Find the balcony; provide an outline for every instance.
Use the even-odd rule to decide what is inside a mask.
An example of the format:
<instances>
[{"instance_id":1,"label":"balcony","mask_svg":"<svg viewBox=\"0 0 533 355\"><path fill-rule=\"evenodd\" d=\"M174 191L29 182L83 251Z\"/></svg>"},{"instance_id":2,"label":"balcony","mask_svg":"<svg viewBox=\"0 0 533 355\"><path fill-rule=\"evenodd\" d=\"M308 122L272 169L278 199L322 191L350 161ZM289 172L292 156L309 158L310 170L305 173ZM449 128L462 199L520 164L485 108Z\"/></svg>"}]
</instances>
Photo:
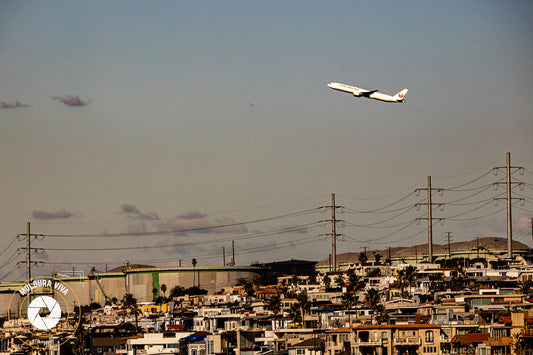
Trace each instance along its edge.
<instances>
[{"instance_id":1,"label":"balcony","mask_svg":"<svg viewBox=\"0 0 533 355\"><path fill-rule=\"evenodd\" d=\"M382 346L383 342L387 340L375 340L377 341L369 340L365 341L361 339L358 339L356 343L356 346L361 347L371 347Z\"/></svg>"},{"instance_id":2,"label":"balcony","mask_svg":"<svg viewBox=\"0 0 533 355\"><path fill-rule=\"evenodd\" d=\"M401 337L397 338L394 338L395 347L396 346L417 346L421 345L422 342L420 337Z\"/></svg>"}]
</instances>

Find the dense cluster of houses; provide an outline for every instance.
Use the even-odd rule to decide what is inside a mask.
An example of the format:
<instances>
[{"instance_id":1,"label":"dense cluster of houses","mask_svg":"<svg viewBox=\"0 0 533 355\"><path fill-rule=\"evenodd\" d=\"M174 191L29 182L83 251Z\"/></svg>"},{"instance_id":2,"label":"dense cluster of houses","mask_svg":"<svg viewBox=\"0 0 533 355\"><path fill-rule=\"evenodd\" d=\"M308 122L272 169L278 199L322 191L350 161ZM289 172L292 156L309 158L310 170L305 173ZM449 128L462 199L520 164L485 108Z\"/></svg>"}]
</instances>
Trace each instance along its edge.
<instances>
[{"instance_id":1,"label":"dense cluster of houses","mask_svg":"<svg viewBox=\"0 0 533 355\"><path fill-rule=\"evenodd\" d=\"M442 268L435 264L355 265L339 271L317 273L316 277L280 276L276 285L261 285L260 278L253 280L240 280L239 285L228 287L214 294L164 297L155 302L124 306L119 302L92 309L85 314L83 326L85 352L92 354L176 354L201 355L224 354L246 355L273 354L304 355L335 354L358 355L471 354L482 355L533 354L533 299L529 293L533 283L533 267L524 263L493 269L480 262L468 268ZM17 350L18 343L14 340L4 345L4 353ZM3 331L8 333L10 324L4 324ZM61 355L61 347L55 353Z\"/></svg>"}]
</instances>

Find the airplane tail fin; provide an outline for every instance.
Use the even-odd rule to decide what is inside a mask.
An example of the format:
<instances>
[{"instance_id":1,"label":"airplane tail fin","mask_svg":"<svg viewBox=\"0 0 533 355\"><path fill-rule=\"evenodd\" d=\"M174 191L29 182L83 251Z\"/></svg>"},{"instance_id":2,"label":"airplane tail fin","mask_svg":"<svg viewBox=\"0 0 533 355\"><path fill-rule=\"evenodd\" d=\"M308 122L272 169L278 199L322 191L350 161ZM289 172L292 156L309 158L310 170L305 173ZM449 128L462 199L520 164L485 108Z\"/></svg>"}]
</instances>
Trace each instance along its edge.
<instances>
[{"instance_id":1,"label":"airplane tail fin","mask_svg":"<svg viewBox=\"0 0 533 355\"><path fill-rule=\"evenodd\" d=\"M395 95L393 97L395 100L403 102L404 101L404 97L405 95L408 91L408 89L403 89L403 90L399 92Z\"/></svg>"}]
</instances>

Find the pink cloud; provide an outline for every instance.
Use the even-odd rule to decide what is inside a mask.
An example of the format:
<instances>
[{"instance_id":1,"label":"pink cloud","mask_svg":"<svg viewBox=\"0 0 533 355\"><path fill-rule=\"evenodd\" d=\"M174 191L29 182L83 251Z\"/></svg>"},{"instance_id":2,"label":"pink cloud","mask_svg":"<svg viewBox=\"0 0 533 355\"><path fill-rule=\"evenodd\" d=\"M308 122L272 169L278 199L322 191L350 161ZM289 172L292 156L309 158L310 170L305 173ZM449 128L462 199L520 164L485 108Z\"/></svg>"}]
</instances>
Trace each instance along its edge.
<instances>
[{"instance_id":1,"label":"pink cloud","mask_svg":"<svg viewBox=\"0 0 533 355\"><path fill-rule=\"evenodd\" d=\"M131 234L139 233L143 233L147 231L145 224L142 222L138 222L140 223L134 223L129 225L127 231L128 229L128 233L133 233Z\"/></svg>"},{"instance_id":2,"label":"pink cloud","mask_svg":"<svg viewBox=\"0 0 533 355\"><path fill-rule=\"evenodd\" d=\"M185 214L182 214L170 219L160 224L160 230L174 230L179 231L183 230L200 229L195 233L244 233L248 231L246 227L240 224L234 219L229 217L225 217L220 219L212 220L207 219L208 215L201 213L198 211L193 211ZM227 224L227 227L216 228L222 226Z\"/></svg>"},{"instance_id":3,"label":"pink cloud","mask_svg":"<svg viewBox=\"0 0 533 355\"><path fill-rule=\"evenodd\" d=\"M79 96L72 96L66 95L68 96L55 96L51 97L51 98L60 102L67 106L72 107L82 106L86 106L89 102L85 102L80 99Z\"/></svg>"},{"instance_id":4,"label":"pink cloud","mask_svg":"<svg viewBox=\"0 0 533 355\"><path fill-rule=\"evenodd\" d=\"M71 212L64 209L58 211L52 212L40 210L34 210L32 214L33 218L44 220L53 219L66 219L70 218L74 216L74 213Z\"/></svg>"},{"instance_id":5,"label":"pink cloud","mask_svg":"<svg viewBox=\"0 0 533 355\"><path fill-rule=\"evenodd\" d=\"M30 107L30 105L23 104L18 101L18 100L14 103L8 103L1 101L0 102L0 109L10 109L23 108Z\"/></svg>"},{"instance_id":6,"label":"pink cloud","mask_svg":"<svg viewBox=\"0 0 533 355\"><path fill-rule=\"evenodd\" d=\"M149 220L158 220L161 218L155 213L144 213L140 211L138 207L132 204L122 204L120 213L129 215L127 216L134 219Z\"/></svg>"}]
</instances>

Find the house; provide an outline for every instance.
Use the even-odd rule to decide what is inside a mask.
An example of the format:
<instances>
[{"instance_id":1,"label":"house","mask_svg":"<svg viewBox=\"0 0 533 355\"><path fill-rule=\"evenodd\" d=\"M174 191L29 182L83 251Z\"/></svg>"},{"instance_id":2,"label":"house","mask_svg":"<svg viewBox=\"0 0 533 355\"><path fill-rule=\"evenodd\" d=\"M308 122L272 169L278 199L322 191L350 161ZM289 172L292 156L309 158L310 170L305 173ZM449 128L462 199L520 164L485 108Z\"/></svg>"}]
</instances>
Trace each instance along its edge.
<instances>
[{"instance_id":1,"label":"house","mask_svg":"<svg viewBox=\"0 0 533 355\"><path fill-rule=\"evenodd\" d=\"M350 340L351 333L349 327L343 327L341 328L327 330L326 333L325 354L330 355L334 355L339 354L347 349L349 352L351 338Z\"/></svg>"},{"instance_id":2,"label":"house","mask_svg":"<svg viewBox=\"0 0 533 355\"><path fill-rule=\"evenodd\" d=\"M468 333L461 335L457 335L453 338L451 342L452 348L452 353L460 353L475 354L479 354L478 346L482 344L489 338L490 334L486 333Z\"/></svg>"},{"instance_id":3,"label":"house","mask_svg":"<svg viewBox=\"0 0 533 355\"><path fill-rule=\"evenodd\" d=\"M288 347L288 355L322 355L325 347L325 340L318 337L315 337L308 339L296 344L292 345Z\"/></svg>"},{"instance_id":4,"label":"house","mask_svg":"<svg viewBox=\"0 0 533 355\"><path fill-rule=\"evenodd\" d=\"M397 324L393 325L358 325L351 328L353 332L352 351L351 353L355 355L368 355L379 354L383 355L404 354L408 355L421 354L434 354L436 355L440 353L440 338L441 329L440 325L428 324Z\"/></svg>"}]
</instances>

